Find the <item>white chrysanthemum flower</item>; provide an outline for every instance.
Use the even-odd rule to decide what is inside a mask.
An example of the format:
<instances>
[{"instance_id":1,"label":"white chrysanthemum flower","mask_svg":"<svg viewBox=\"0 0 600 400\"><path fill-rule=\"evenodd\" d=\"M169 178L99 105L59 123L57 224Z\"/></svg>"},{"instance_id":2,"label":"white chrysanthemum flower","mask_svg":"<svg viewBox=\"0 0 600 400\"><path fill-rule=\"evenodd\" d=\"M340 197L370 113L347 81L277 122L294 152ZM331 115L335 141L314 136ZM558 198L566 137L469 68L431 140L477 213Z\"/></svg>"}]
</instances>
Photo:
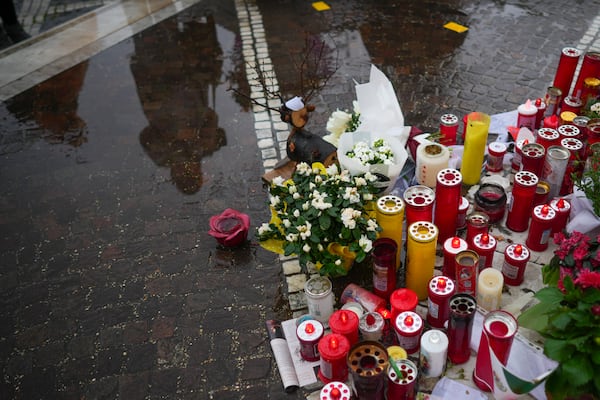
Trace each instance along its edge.
<instances>
[{"instance_id":1,"label":"white chrysanthemum flower","mask_svg":"<svg viewBox=\"0 0 600 400\"><path fill-rule=\"evenodd\" d=\"M593 104L590 108L591 111L596 112L600 112L600 102L596 102L598 103Z\"/></svg>"},{"instance_id":2,"label":"white chrysanthemum flower","mask_svg":"<svg viewBox=\"0 0 600 400\"><path fill-rule=\"evenodd\" d=\"M300 211L297 209L296 208L293 212L293 216L297 218L300 217Z\"/></svg>"},{"instance_id":3,"label":"white chrysanthemum flower","mask_svg":"<svg viewBox=\"0 0 600 400\"><path fill-rule=\"evenodd\" d=\"M319 210L325 210L330 208L333 206L332 203L325 202L324 197L317 197L319 198L315 198L311 201L311 205L315 208Z\"/></svg>"},{"instance_id":4,"label":"white chrysanthemum flower","mask_svg":"<svg viewBox=\"0 0 600 400\"><path fill-rule=\"evenodd\" d=\"M310 252L311 248L309 244L304 244L302 250L303 248L303 251L307 253Z\"/></svg>"},{"instance_id":5,"label":"white chrysanthemum flower","mask_svg":"<svg viewBox=\"0 0 600 400\"><path fill-rule=\"evenodd\" d=\"M372 241L365 235L361 235L360 239L359 240L359 246L367 253L371 251L372 247Z\"/></svg>"},{"instance_id":6,"label":"white chrysanthemum flower","mask_svg":"<svg viewBox=\"0 0 600 400\"><path fill-rule=\"evenodd\" d=\"M311 229L312 225L307 221L305 225L301 225L297 227L300 237L303 240L307 240L311 235Z\"/></svg>"},{"instance_id":7,"label":"white chrysanthemum flower","mask_svg":"<svg viewBox=\"0 0 600 400\"><path fill-rule=\"evenodd\" d=\"M319 184L323 182L323 179L321 175L317 175L316 177L315 175L315 183Z\"/></svg>"},{"instance_id":8,"label":"white chrysanthemum flower","mask_svg":"<svg viewBox=\"0 0 600 400\"><path fill-rule=\"evenodd\" d=\"M326 126L326 130L339 138L345 131L349 122L351 121L352 115L344 111L338 109L332 113L327 122Z\"/></svg>"},{"instance_id":9,"label":"white chrysanthemum flower","mask_svg":"<svg viewBox=\"0 0 600 400\"><path fill-rule=\"evenodd\" d=\"M268 223L262 223L258 230L259 235L263 235L267 233L273 231Z\"/></svg>"},{"instance_id":10,"label":"white chrysanthemum flower","mask_svg":"<svg viewBox=\"0 0 600 400\"><path fill-rule=\"evenodd\" d=\"M285 228L290 228L291 226L292 225L290 220L288 219L284 219L283 221L282 219L282 224L283 224Z\"/></svg>"},{"instance_id":11,"label":"white chrysanthemum flower","mask_svg":"<svg viewBox=\"0 0 600 400\"><path fill-rule=\"evenodd\" d=\"M309 190L314 190L317 186L316 187L315 183L311 182L309 184Z\"/></svg>"},{"instance_id":12,"label":"white chrysanthemum flower","mask_svg":"<svg viewBox=\"0 0 600 400\"><path fill-rule=\"evenodd\" d=\"M301 197L300 193L296 192L294 194L293 192L292 198L295 200L300 199L298 198L302 198Z\"/></svg>"},{"instance_id":13,"label":"white chrysanthemum flower","mask_svg":"<svg viewBox=\"0 0 600 400\"><path fill-rule=\"evenodd\" d=\"M279 196L270 195L270 202L271 206L275 207L276 206L279 204L280 204L281 200Z\"/></svg>"},{"instance_id":14,"label":"white chrysanthemum flower","mask_svg":"<svg viewBox=\"0 0 600 400\"><path fill-rule=\"evenodd\" d=\"M310 175L310 173L312 169L312 167L308 165L309 164L305 162L301 162L296 165L296 171L301 175Z\"/></svg>"},{"instance_id":15,"label":"white chrysanthemum flower","mask_svg":"<svg viewBox=\"0 0 600 400\"><path fill-rule=\"evenodd\" d=\"M355 184L355 185L359 187L368 185L367 184L366 178L358 176L354 178Z\"/></svg>"},{"instance_id":16,"label":"white chrysanthemum flower","mask_svg":"<svg viewBox=\"0 0 600 400\"><path fill-rule=\"evenodd\" d=\"M306 201L308 202L303 203L302 206L303 211L307 211L310 207L310 202Z\"/></svg>"},{"instance_id":17,"label":"white chrysanthemum flower","mask_svg":"<svg viewBox=\"0 0 600 400\"><path fill-rule=\"evenodd\" d=\"M284 182L285 182L284 178L280 176L278 176L273 179L273 184L277 186L284 186Z\"/></svg>"},{"instance_id":18,"label":"white chrysanthemum flower","mask_svg":"<svg viewBox=\"0 0 600 400\"><path fill-rule=\"evenodd\" d=\"M298 241L299 235L294 233L288 233L286 236L286 240L289 242L294 242Z\"/></svg>"},{"instance_id":19,"label":"white chrysanthemum flower","mask_svg":"<svg viewBox=\"0 0 600 400\"><path fill-rule=\"evenodd\" d=\"M327 167L326 166L326 171L329 176L334 176L338 174L338 168L336 164L334 163Z\"/></svg>"},{"instance_id":20,"label":"white chrysanthemum flower","mask_svg":"<svg viewBox=\"0 0 600 400\"><path fill-rule=\"evenodd\" d=\"M295 184L291 184L288 186L288 190L290 194L294 194L298 193L298 190L296 185Z\"/></svg>"},{"instance_id":21,"label":"white chrysanthemum flower","mask_svg":"<svg viewBox=\"0 0 600 400\"><path fill-rule=\"evenodd\" d=\"M340 266L342 263L341 259L337 259L335 262L335 265Z\"/></svg>"}]
</instances>

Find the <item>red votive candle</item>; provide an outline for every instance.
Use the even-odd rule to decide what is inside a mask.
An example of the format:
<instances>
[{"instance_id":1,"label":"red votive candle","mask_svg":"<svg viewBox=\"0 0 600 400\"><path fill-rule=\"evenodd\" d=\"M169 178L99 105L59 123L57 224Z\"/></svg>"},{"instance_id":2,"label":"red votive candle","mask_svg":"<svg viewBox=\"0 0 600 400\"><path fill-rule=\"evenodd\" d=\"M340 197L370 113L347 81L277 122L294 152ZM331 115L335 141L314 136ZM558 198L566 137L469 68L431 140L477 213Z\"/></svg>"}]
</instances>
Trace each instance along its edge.
<instances>
[{"instance_id":1,"label":"red votive candle","mask_svg":"<svg viewBox=\"0 0 600 400\"><path fill-rule=\"evenodd\" d=\"M506 223L507 228L515 232L523 232L528 228L532 207L538 181L538 177L530 171L521 171L515 174L513 188Z\"/></svg>"},{"instance_id":2,"label":"red votive candle","mask_svg":"<svg viewBox=\"0 0 600 400\"><path fill-rule=\"evenodd\" d=\"M331 332L345 336L351 346L358 342L359 338L359 319L355 312L347 310L336 310L330 317L329 324Z\"/></svg>"},{"instance_id":3,"label":"red votive candle","mask_svg":"<svg viewBox=\"0 0 600 400\"><path fill-rule=\"evenodd\" d=\"M390 295L391 317L391 321L395 321L396 317L401 313L407 311L411 311L415 312L418 302L418 298L417 294L413 290L406 288L401 288L396 290Z\"/></svg>"},{"instance_id":4,"label":"red votive candle","mask_svg":"<svg viewBox=\"0 0 600 400\"><path fill-rule=\"evenodd\" d=\"M503 170L503 160L505 155L507 151L507 147L505 143L499 142L493 142L488 145L488 153L486 163L486 167L487 171L492 172L499 172Z\"/></svg>"},{"instance_id":5,"label":"red votive candle","mask_svg":"<svg viewBox=\"0 0 600 400\"><path fill-rule=\"evenodd\" d=\"M545 117L543 121L543 127L546 128L550 128L555 130L558 128L560 120L559 119L557 115L553 114L552 115Z\"/></svg>"},{"instance_id":6,"label":"red votive candle","mask_svg":"<svg viewBox=\"0 0 600 400\"><path fill-rule=\"evenodd\" d=\"M309 361L315 361L319 360L318 344L324 333L324 327L318 320L305 320L298 325L296 332L300 345L300 354L303 359Z\"/></svg>"},{"instance_id":7,"label":"red votive candle","mask_svg":"<svg viewBox=\"0 0 600 400\"><path fill-rule=\"evenodd\" d=\"M521 171L529 171L540 177L543 169L545 157L545 148L541 145L537 143L528 143L522 147L522 152Z\"/></svg>"},{"instance_id":8,"label":"red votive candle","mask_svg":"<svg viewBox=\"0 0 600 400\"><path fill-rule=\"evenodd\" d=\"M536 120L536 129L540 129L542 125L542 121L545 113L546 111L546 103L541 98L537 98L534 103L537 109Z\"/></svg>"},{"instance_id":9,"label":"red votive candle","mask_svg":"<svg viewBox=\"0 0 600 400\"><path fill-rule=\"evenodd\" d=\"M442 274L452 279L456 278L455 277L455 259L456 255L460 252L468 249L468 245L466 241L458 236L456 236L446 239L443 246L444 250L444 259L442 271Z\"/></svg>"},{"instance_id":10,"label":"red votive candle","mask_svg":"<svg viewBox=\"0 0 600 400\"><path fill-rule=\"evenodd\" d=\"M530 258L530 253L526 246L519 244L511 244L505 249L504 256L504 262L502 268L502 272L504 279L504 281L507 285L516 286L520 285L523 281L527 264Z\"/></svg>"},{"instance_id":11,"label":"red votive candle","mask_svg":"<svg viewBox=\"0 0 600 400\"><path fill-rule=\"evenodd\" d=\"M403 195L405 205L406 227L417 221L426 221L433 222L433 210L435 198L435 193L433 189L423 185L415 185L406 189Z\"/></svg>"},{"instance_id":12,"label":"red votive candle","mask_svg":"<svg viewBox=\"0 0 600 400\"><path fill-rule=\"evenodd\" d=\"M417 313L410 311L405 311L397 316L394 322L394 326L397 336L399 346L405 349L408 354L417 352L420 347L420 338L424 325L421 317Z\"/></svg>"},{"instance_id":13,"label":"red votive candle","mask_svg":"<svg viewBox=\"0 0 600 400\"><path fill-rule=\"evenodd\" d=\"M551 146L560 144L560 135L556 129L548 128L540 128L537 132L536 143L540 144L547 150Z\"/></svg>"},{"instance_id":14,"label":"red votive candle","mask_svg":"<svg viewBox=\"0 0 600 400\"><path fill-rule=\"evenodd\" d=\"M522 147L530 142L529 141L528 139L522 139L515 142L514 151L513 157L511 161L511 168L512 172L516 172L520 170L521 169L522 157Z\"/></svg>"},{"instance_id":15,"label":"red votive candle","mask_svg":"<svg viewBox=\"0 0 600 400\"><path fill-rule=\"evenodd\" d=\"M572 92L575 96L579 96L583 89L584 80L589 77L600 77L600 52L586 52L583 59L577 80L574 87Z\"/></svg>"},{"instance_id":16,"label":"red votive candle","mask_svg":"<svg viewBox=\"0 0 600 400\"><path fill-rule=\"evenodd\" d=\"M571 209L571 205L569 201L563 198L554 198L550 203L550 205L556 214L552 229L552 234L560 232L566 227L570 215Z\"/></svg>"},{"instance_id":17,"label":"red votive candle","mask_svg":"<svg viewBox=\"0 0 600 400\"><path fill-rule=\"evenodd\" d=\"M457 217L457 230L465 229L466 225L466 215L469 208L470 204L467 198L463 196L461 196Z\"/></svg>"},{"instance_id":18,"label":"red votive candle","mask_svg":"<svg viewBox=\"0 0 600 400\"><path fill-rule=\"evenodd\" d=\"M452 114L445 114L440 117L440 122L439 126L441 137L440 144L447 146L455 145L457 142L457 135L459 124L459 120L457 116Z\"/></svg>"},{"instance_id":19,"label":"red votive candle","mask_svg":"<svg viewBox=\"0 0 600 400\"><path fill-rule=\"evenodd\" d=\"M565 125L562 125L557 128L561 140L565 138L575 138L581 140L581 138L582 134L580 129L576 126L574 125L569 124Z\"/></svg>"},{"instance_id":20,"label":"red votive candle","mask_svg":"<svg viewBox=\"0 0 600 400\"><path fill-rule=\"evenodd\" d=\"M489 392L493 392L494 384L494 376L492 364L491 351L502 365L506 365L508 360L514 337L518 328L517 322L511 314L502 310L496 310L490 312L484 317L483 328L477 355L475 368L473 372L473 379L476 385L482 390Z\"/></svg>"},{"instance_id":21,"label":"red votive candle","mask_svg":"<svg viewBox=\"0 0 600 400\"><path fill-rule=\"evenodd\" d=\"M475 211L467 216L467 226L466 241L469 246L472 246L473 239L476 235L480 233L487 232L489 227L489 216L486 214L481 212Z\"/></svg>"},{"instance_id":22,"label":"red votive candle","mask_svg":"<svg viewBox=\"0 0 600 400\"><path fill-rule=\"evenodd\" d=\"M457 293L465 293L475 297L476 293L477 277L479 269L479 256L474 250L466 250L457 254L455 258L455 264L456 268L455 273L456 278L455 281Z\"/></svg>"},{"instance_id":23,"label":"red votive candle","mask_svg":"<svg viewBox=\"0 0 600 400\"><path fill-rule=\"evenodd\" d=\"M461 364L467 362L470 357L470 344L473 322L476 309L476 301L473 296L462 293L452 295L449 304L450 311L448 323L448 357L453 364Z\"/></svg>"},{"instance_id":24,"label":"red votive candle","mask_svg":"<svg viewBox=\"0 0 600 400\"><path fill-rule=\"evenodd\" d=\"M545 204L534 207L531 217L531 224L526 241L526 244L531 250L540 252L546 250L548 246L548 241L550 237L556 216L555 212L549 205Z\"/></svg>"},{"instance_id":25,"label":"red votive candle","mask_svg":"<svg viewBox=\"0 0 600 400\"><path fill-rule=\"evenodd\" d=\"M497 244L495 237L486 232L476 235L473 241L473 249L479 256L479 271L483 270L481 269L492 267L493 262L493 258Z\"/></svg>"},{"instance_id":26,"label":"red votive candle","mask_svg":"<svg viewBox=\"0 0 600 400\"><path fill-rule=\"evenodd\" d=\"M479 188L475 194L474 198L475 200L475 210L486 214L489 218L489 224L501 221L505 214L507 198L504 188L500 185L492 183L483 183Z\"/></svg>"},{"instance_id":27,"label":"red votive candle","mask_svg":"<svg viewBox=\"0 0 600 400\"><path fill-rule=\"evenodd\" d=\"M428 310L426 319L430 326L437 328L443 328L448 319L450 310L449 307L449 300L455 292L455 286L453 280L446 276L436 276L430 280L428 288Z\"/></svg>"},{"instance_id":28,"label":"red votive candle","mask_svg":"<svg viewBox=\"0 0 600 400\"><path fill-rule=\"evenodd\" d=\"M565 96L568 95L580 57L582 53L580 50L572 47L566 47L562 49L553 83L553 86L559 88Z\"/></svg>"},{"instance_id":29,"label":"red votive candle","mask_svg":"<svg viewBox=\"0 0 600 400\"><path fill-rule=\"evenodd\" d=\"M393 239L387 238L378 238L373 244L373 248L371 253L373 272L373 292L378 296L384 299L389 299L390 295L396 288L396 262L397 244Z\"/></svg>"},{"instance_id":30,"label":"red votive candle","mask_svg":"<svg viewBox=\"0 0 600 400\"><path fill-rule=\"evenodd\" d=\"M348 377L348 370L346 358L350 349L350 345L347 338L343 335L332 333L322 337L318 344L318 348L320 356L320 367L318 375L321 381L326 384L334 381L345 382Z\"/></svg>"},{"instance_id":31,"label":"red votive candle","mask_svg":"<svg viewBox=\"0 0 600 400\"><path fill-rule=\"evenodd\" d=\"M564 196L573 192L573 174L577 174L580 169L578 162L582 160L584 155L584 148L583 144L579 139L573 138L563 138L560 145L570 152L570 156L559 193L560 196Z\"/></svg>"},{"instance_id":32,"label":"red votive candle","mask_svg":"<svg viewBox=\"0 0 600 400\"><path fill-rule=\"evenodd\" d=\"M459 170L448 168L440 171L437 176L436 193L436 200L434 208L434 222L439 231L438 236L438 241L442 242L450 237L455 236L457 228L457 214L459 207L461 196L461 192L462 176Z\"/></svg>"}]
</instances>

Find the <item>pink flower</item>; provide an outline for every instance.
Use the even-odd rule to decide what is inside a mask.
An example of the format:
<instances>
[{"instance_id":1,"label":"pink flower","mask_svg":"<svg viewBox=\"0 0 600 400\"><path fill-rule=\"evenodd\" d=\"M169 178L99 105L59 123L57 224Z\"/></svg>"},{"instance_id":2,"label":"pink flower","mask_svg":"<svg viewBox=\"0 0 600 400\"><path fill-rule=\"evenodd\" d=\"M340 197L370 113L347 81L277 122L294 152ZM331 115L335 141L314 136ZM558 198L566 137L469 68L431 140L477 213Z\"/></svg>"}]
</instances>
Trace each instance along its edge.
<instances>
[{"instance_id":1,"label":"pink flower","mask_svg":"<svg viewBox=\"0 0 600 400\"><path fill-rule=\"evenodd\" d=\"M588 269L582 269L579 273L577 277L574 282L577 285L583 288L591 288L600 289L600 272L596 271L586 270Z\"/></svg>"},{"instance_id":2,"label":"pink flower","mask_svg":"<svg viewBox=\"0 0 600 400\"><path fill-rule=\"evenodd\" d=\"M588 247L587 243L583 243L577 247L574 251L573 254L573 258L577 261L581 261L585 259L588 254Z\"/></svg>"},{"instance_id":3,"label":"pink flower","mask_svg":"<svg viewBox=\"0 0 600 400\"><path fill-rule=\"evenodd\" d=\"M250 220L249 216L233 209L228 208L219 215L212 216L209 221L210 225L210 229L208 233L215 238L222 245L228 247L233 247L241 244L246 241L248 232L250 225Z\"/></svg>"}]
</instances>

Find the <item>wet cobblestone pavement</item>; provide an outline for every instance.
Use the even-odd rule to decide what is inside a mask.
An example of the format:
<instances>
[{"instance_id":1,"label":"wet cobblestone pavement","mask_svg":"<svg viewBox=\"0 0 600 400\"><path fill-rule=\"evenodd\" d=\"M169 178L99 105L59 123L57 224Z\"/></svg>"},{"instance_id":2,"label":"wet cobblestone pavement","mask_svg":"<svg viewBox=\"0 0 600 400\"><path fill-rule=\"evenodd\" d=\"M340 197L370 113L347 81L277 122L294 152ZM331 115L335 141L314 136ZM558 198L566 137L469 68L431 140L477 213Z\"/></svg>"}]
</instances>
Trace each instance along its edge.
<instances>
[{"instance_id":1,"label":"wet cobblestone pavement","mask_svg":"<svg viewBox=\"0 0 600 400\"><path fill-rule=\"evenodd\" d=\"M230 207L249 214L254 228L268 219L267 196L261 181L265 159L257 144L253 108L244 98L234 96L229 87L248 90L235 2L213 0L199 3L4 102L0 107L0 311L0 399L277 399L304 398L305 390L285 395L267 340L264 320L291 318L280 258L257 245L252 229L247 243L234 250L220 248L208 233L208 218ZM291 56L301 48L307 33L324 39L339 56L339 69L319 96L307 129L324 134L327 117L337 108L350 108L355 96L353 81L366 82L371 64L378 65L394 84L407 125L434 130L440 115L449 112L461 115L474 110L493 114L512 110L528 98L541 97L552 80L561 47L578 45L585 50L598 45L598 0L580 1L567 6L561 1L327 1L332 10L316 12L308 1L240 1L260 11L270 55L284 98L298 93L297 77ZM462 34L441 28L449 20L470 27ZM348 281L337 281L337 292Z\"/></svg>"}]
</instances>

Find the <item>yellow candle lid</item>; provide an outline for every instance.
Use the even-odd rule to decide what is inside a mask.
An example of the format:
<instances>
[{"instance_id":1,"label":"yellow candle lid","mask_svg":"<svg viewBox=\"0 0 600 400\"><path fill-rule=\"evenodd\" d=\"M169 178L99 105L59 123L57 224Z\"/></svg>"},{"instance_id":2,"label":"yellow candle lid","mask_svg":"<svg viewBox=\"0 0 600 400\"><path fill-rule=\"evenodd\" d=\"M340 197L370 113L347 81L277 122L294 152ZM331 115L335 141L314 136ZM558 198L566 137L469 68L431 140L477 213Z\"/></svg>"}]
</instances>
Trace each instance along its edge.
<instances>
[{"instance_id":1,"label":"yellow candle lid","mask_svg":"<svg viewBox=\"0 0 600 400\"><path fill-rule=\"evenodd\" d=\"M388 355L389 357L394 359L395 360L406 359L408 355L407 354L406 350L400 346L395 345L393 346L389 346L387 349Z\"/></svg>"}]
</instances>

